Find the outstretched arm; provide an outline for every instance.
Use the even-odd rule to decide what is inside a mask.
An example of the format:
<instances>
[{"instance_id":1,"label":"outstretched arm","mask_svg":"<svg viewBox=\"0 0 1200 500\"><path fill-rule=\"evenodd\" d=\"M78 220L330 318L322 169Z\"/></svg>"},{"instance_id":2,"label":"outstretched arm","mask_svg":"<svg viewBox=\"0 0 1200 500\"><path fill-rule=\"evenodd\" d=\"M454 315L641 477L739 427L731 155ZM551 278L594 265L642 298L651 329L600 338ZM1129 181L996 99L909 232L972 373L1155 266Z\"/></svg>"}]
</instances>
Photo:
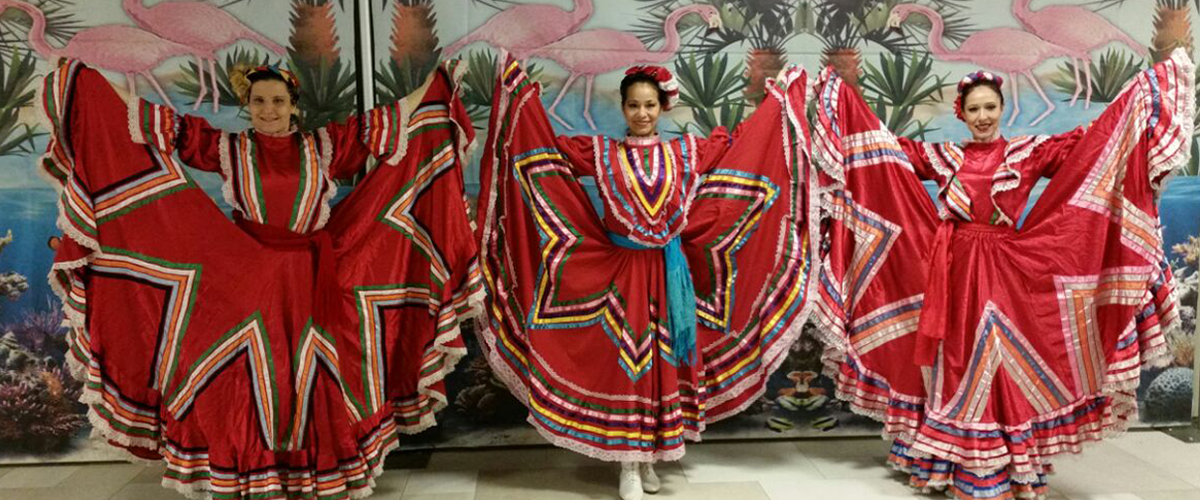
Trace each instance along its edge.
<instances>
[{"instance_id":1,"label":"outstretched arm","mask_svg":"<svg viewBox=\"0 0 1200 500\"><path fill-rule=\"evenodd\" d=\"M441 68L434 68L419 87L403 97L390 104L374 108L361 115L353 114L341 122L331 123L324 128L332 148L329 167L330 176L334 178L347 178L362 173L368 156L373 156L385 164L395 164L405 155L409 127L421 117L416 115L429 88L437 76L445 72ZM450 103L437 103L443 108L448 108Z\"/></svg>"},{"instance_id":2,"label":"outstretched arm","mask_svg":"<svg viewBox=\"0 0 1200 500\"><path fill-rule=\"evenodd\" d=\"M224 132L214 127L206 119L196 116L179 114L170 107L153 103L129 94L118 86L114 86L127 104L130 134L135 143L148 144L168 155L175 152L187 166L200 170L225 174L221 168L220 141Z\"/></svg>"}]
</instances>

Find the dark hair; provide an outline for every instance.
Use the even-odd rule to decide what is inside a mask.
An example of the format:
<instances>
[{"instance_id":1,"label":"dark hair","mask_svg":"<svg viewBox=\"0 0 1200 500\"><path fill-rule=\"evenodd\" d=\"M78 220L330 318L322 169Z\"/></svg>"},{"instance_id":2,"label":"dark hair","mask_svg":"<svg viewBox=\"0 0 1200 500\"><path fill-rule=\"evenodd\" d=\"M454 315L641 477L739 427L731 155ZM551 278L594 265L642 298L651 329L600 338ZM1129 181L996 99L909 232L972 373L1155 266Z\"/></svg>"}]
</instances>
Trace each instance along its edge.
<instances>
[{"instance_id":1,"label":"dark hair","mask_svg":"<svg viewBox=\"0 0 1200 500\"><path fill-rule=\"evenodd\" d=\"M635 84L640 83L646 83L652 86L656 90L660 107L665 108L668 106L669 98L668 94L660 87L658 81L648 74L637 72L625 76L620 83L621 104L623 106L627 98L628 89Z\"/></svg>"},{"instance_id":2,"label":"dark hair","mask_svg":"<svg viewBox=\"0 0 1200 500\"><path fill-rule=\"evenodd\" d=\"M247 75L247 79L249 86L246 90L246 102L249 102L250 93L252 88L255 83L263 81L278 81L284 83L286 87L293 105L298 105L299 97L299 89L294 86L280 75L271 71L254 71Z\"/></svg>"},{"instance_id":3,"label":"dark hair","mask_svg":"<svg viewBox=\"0 0 1200 500\"><path fill-rule=\"evenodd\" d=\"M293 85L279 74L271 71L254 71L247 75L247 81L250 83L246 90L246 98L245 102L249 104L253 85L258 82L267 81L276 81L283 82L287 89L292 106L298 106L299 96L299 88ZM289 117L290 124L298 129L302 128L302 121L299 115L294 113Z\"/></svg>"},{"instance_id":4,"label":"dark hair","mask_svg":"<svg viewBox=\"0 0 1200 500\"><path fill-rule=\"evenodd\" d=\"M993 81L981 79L964 86L960 93L963 107L965 104L965 100L974 89L982 86L986 86L995 92L999 97L1001 106L1003 106L1005 102L1004 97L999 85Z\"/></svg>"}]
</instances>

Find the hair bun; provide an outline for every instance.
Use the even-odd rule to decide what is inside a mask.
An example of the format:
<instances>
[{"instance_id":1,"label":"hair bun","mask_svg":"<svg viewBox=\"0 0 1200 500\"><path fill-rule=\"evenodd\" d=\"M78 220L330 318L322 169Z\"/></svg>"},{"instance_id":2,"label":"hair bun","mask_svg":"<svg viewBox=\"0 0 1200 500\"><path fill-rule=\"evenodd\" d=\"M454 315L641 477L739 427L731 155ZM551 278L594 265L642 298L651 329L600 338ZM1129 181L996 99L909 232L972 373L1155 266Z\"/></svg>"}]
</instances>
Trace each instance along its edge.
<instances>
[{"instance_id":1,"label":"hair bun","mask_svg":"<svg viewBox=\"0 0 1200 500\"><path fill-rule=\"evenodd\" d=\"M244 63L237 63L229 70L228 77L231 88L243 106L249 102L250 83L247 76L253 67Z\"/></svg>"}]
</instances>

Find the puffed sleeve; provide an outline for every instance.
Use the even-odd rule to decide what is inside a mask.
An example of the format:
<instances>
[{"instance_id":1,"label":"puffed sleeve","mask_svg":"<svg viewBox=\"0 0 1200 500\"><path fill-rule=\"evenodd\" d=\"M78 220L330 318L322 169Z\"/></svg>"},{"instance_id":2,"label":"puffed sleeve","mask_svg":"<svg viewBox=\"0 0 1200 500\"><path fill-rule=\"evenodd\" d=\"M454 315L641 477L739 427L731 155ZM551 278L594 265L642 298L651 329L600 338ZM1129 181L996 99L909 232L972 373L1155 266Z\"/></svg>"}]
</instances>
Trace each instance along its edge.
<instances>
[{"instance_id":1,"label":"puffed sleeve","mask_svg":"<svg viewBox=\"0 0 1200 500\"><path fill-rule=\"evenodd\" d=\"M595 176L596 171L597 149L598 141L605 141L604 137L583 135L574 136L558 135L555 142L561 153L567 156L573 173L577 177Z\"/></svg>"},{"instance_id":2,"label":"puffed sleeve","mask_svg":"<svg viewBox=\"0 0 1200 500\"><path fill-rule=\"evenodd\" d=\"M336 179L352 177L362 171L366 164L367 155L378 151L376 155L383 163L393 163L404 155L403 138L404 125L399 116L400 100L391 105L373 109L361 116L352 115L341 122L332 122L324 127L329 143L326 147L331 147L329 176ZM369 124L377 124L373 129Z\"/></svg>"},{"instance_id":3,"label":"puffed sleeve","mask_svg":"<svg viewBox=\"0 0 1200 500\"><path fill-rule=\"evenodd\" d=\"M1038 177L1052 177L1057 173L1059 168L1066 160L1076 145L1083 136L1085 131L1083 126L1068 132L1051 136L1038 145L1030 159L1036 162L1030 170Z\"/></svg>"},{"instance_id":4,"label":"puffed sleeve","mask_svg":"<svg viewBox=\"0 0 1200 500\"><path fill-rule=\"evenodd\" d=\"M903 137L895 137L913 168L914 173L922 180L938 180L938 175L926 156L925 143L907 138Z\"/></svg>"},{"instance_id":5,"label":"puffed sleeve","mask_svg":"<svg viewBox=\"0 0 1200 500\"><path fill-rule=\"evenodd\" d=\"M727 129L722 126L715 127L710 133L707 138L697 138L698 162L702 171L706 171L719 164L733 144L735 138L739 136L745 122L739 124L732 135L728 133Z\"/></svg>"},{"instance_id":6,"label":"puffed sleeve","mask_svg":"<svg viewBox=\"0 0 1200 500\"><path fill-rule=\"evenodd\" d=\"M138 98L132 98L128 103L130 133L133 142L152 146L166 154L178 153L179 157L186 165L199 170L221 173L219 144L221 136L224 132L210 125L208 121L201 117L180 114L167 106L157 104Z\"/></svg>"}]
</instances>

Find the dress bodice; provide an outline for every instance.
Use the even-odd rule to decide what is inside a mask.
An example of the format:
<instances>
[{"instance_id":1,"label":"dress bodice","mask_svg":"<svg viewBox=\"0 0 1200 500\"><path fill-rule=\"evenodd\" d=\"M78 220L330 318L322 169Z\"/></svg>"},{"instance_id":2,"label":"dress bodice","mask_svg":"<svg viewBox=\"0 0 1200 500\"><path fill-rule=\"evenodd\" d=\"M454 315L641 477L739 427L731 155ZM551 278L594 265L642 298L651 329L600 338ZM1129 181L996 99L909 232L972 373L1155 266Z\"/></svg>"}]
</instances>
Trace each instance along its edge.
<instances>
[{"instance_id":1,"label":"dress bodice","mask_svg":"<svg viewBox=\"0 0 1200 500\"><path fill-rule=\"evenodd\" d=\"M627 137L621 140L598 136L559 137L559 147L564 149L577 176L594 176L604 207L603 223L608 231L628 238L640 244L657 247L663 246L682 231L687 224L689 210L701 178L729 147L731 141L724 129L716 129L708 140L688 134L664 141L657 136L645 138Z\"/></svg>"},{"instance_id":2,"label":"dress bodice","mask_svg":"<svg viewBox=\"0 0 1200 500\"><path fill-rule=\"evenodd\" d=\"M939 214L941 218L989 224L1015 226L1038 179L1053 176L1083 134L1083 128L1078 128L1070 132L1056 135L1021 136L1011 140L1002 138L987 142L943 143L925 143L902 138L898 140L917 176L924 180L932 180L938 183Z\"/></svg>"}]
</instances>

